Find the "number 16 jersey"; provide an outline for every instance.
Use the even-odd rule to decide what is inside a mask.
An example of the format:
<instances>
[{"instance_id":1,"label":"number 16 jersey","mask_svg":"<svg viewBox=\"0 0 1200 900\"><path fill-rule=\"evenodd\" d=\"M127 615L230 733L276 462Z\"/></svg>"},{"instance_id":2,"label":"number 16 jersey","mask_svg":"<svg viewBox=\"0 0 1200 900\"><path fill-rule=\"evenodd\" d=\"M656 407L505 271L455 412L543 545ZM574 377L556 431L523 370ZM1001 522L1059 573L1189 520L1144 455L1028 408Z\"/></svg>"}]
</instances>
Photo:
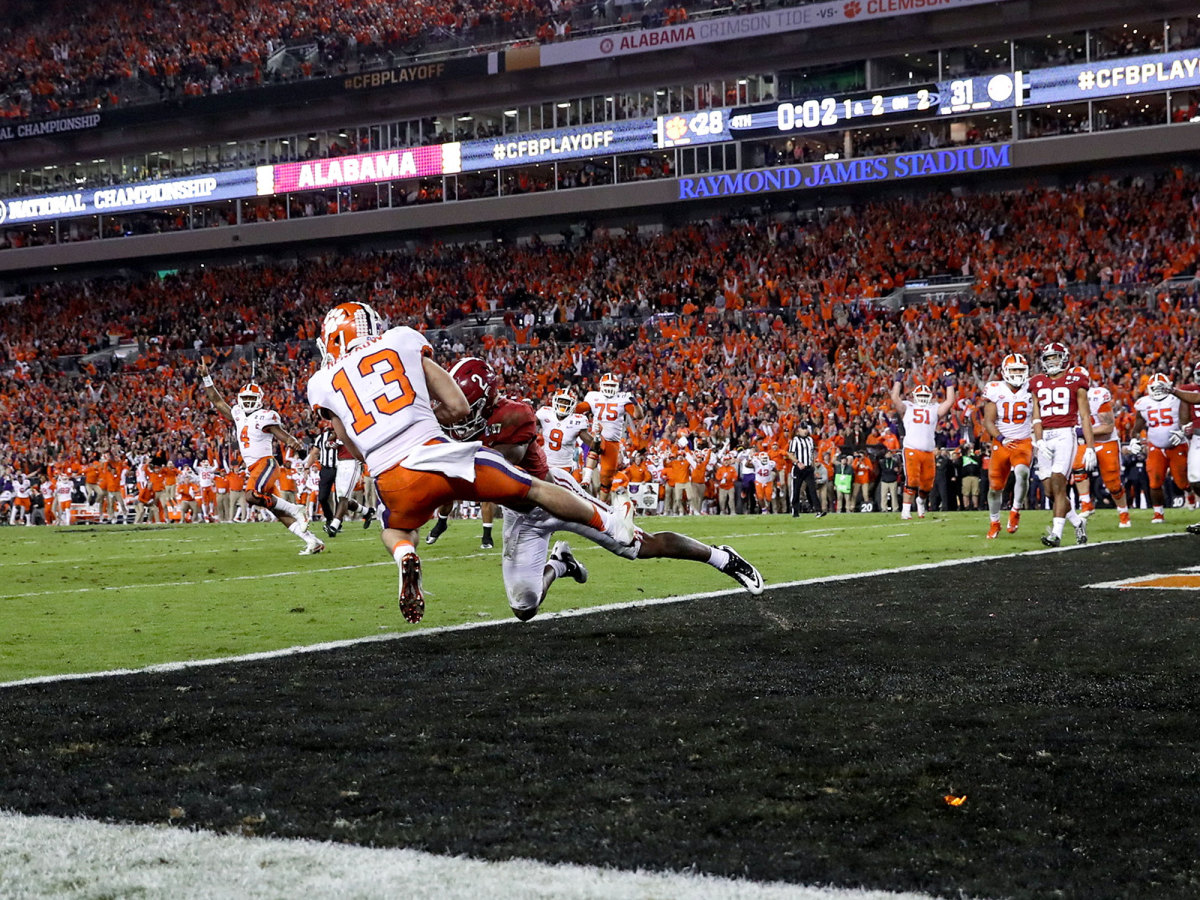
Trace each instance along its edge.
<instances>
[{"instance_id":1,"label":"number 16 jersey","mask_svg":"<svg viewBox=\"0 0 1200 900\"><path fill-rule=\"evenodd\" d=\"M315 408L335 413L342 422L351 441L364 457L370 472L378 475L393 467L415 449L433 440L445 437L431 407L421 359L433 352L424 336L411 328L401 326L389 330L374 340L343 355L332 366L318 371L310 378L307 389L309 403Z\"/></svg>"},{"instance_id":2,"label":"number 16 jersey","mask_svg":"<svg viewBox=\"0 0 1200 900\"><path fill-rule=\"evenodd\" d=\"M1032 397L1026 385L1014 391L1008 383L1001 381L993 381L986 384L984 391L984 399L995 404L997 411L995 423L1003 440L1020 440L1030 438L1032 427Z\"/></svg>"}]
</instances>

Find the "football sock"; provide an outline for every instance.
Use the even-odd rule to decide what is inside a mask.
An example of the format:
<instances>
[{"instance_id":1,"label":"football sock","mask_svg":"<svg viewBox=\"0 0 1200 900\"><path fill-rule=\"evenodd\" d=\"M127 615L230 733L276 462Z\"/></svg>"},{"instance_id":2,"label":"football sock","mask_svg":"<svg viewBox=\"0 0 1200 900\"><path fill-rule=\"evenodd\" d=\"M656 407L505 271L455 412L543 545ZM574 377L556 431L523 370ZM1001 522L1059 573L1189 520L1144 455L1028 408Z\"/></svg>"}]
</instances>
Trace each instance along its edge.
<instances>
[{"instance_id":1,"label":"football sock","mask_svg":"<svg viewBox=\"0 0 1200 900\"><path fill-rule=\"evenodd\" d=\"M482 537L486 540L490 540L492 535L492 523L484 523L482 526Z\"/></svg>"},{"instance_id":2,"label":"football sock","mask_svg":"<svg viewBox=\"0 0 1200 900\"><path fill-rule=\"evenodd\" d=\"M923 498L918 497L916 501L916 506L918 514L922 516L926 513L926 504Z\"/></svg>"},{"instance_id":3,"label":"football sock","mask_svg":"<svg viewBox=\"0 0 1200 900\"><path fill-rule=\"evenodd\" d=\"M909 502L904 502L902 505L902 514L906 516L911 515L911 510L912 504Z\"/></svg>"},{"instance_id":4,"label":"football sock","mask_svg":"<svg viewBox=\"0 0 1200 900\"><path fill-rule=\"evenodd\" d=\"M276 498L271 510L276 512L285 514L301 521L304 517L303 512L300 507L295 504L280 498Z\"/></svg>"},{"instance_id":5,"label":"football sock","mask_svg":"<svg viewBox=\"0 0 1200 900\"><path fill-rule=\"evenodd\" d=\"M989 490L988 495L988 506L993 522L999 520L1003 499L1003 494L1001 491Z\"/></svg>"},{"instance_id":6,"label":"football sock","mask_svg":"<svg viewBox=\"0 0 1200 900\"><path fill-rule=\"evenodd\" d=\"M415 548L411 543L404 541L399 541L391 553L398 566L402 563L403 559L407 556L415 554Z\"/></svg>"},{"instance_id":7,"label":"football sock","mask_svg":"<svg viewBox=\"0 0 1200 900\"><path fill-rule=\"evenodd\" d=\"M1124 505L1118 505L1117 510L1119 514L1124 514L1128 513L1128 507Z\"/></svg>"},{"instance_id":8,"label":"football sock","mask_svg":"<svg viewBox=\"0 0 1200 900\"><path fill-rule=\"evenodd\" d=\"M1153 506L1153 511L1155 515L1160 516L1164 516L1164 506Z\"/></svg>"},{"instance_id":9,"label":"football sock","mask_svg":"<svg viewBox=\"0 0 1200 900\"><path fill-rule=\"evenodd\" d=\"M1030 477L1030 471L1028 466L1021 465L1014 468L1015 484L1014 482L1013 508L1016 509L1023 507L1027 495Z\"/></svg>"},{"instance_id":10,"label":"football sock","mask_svg":"<svg viewBox=\"0 0 1200 900\"><path fill-rule=\"evenodd\" d=\"M337 531L342 525L342 520L336 517L329 522L331 530Z\"/></svg>"},{"instance_id":11,"label":"football sock","mask_svg":"<svg viewBox=\"0 0 1200 900\"><path fill-rule=\"evenodd\" d=\"M1075 511L1074 509L1069 509L1066 515L1066 519L1074 528L1082 524L1083 520Z\"/></svg>"},{"instance_id":12,"label":"football sock","mask_svg":"<svg viewBox=\"0 0 1200 900\"><path fill-rule=\"evenodd\" d=\"M707 564L719 570L723 568L728 562L730 557L728 552L715 546L710 548L710 555L707 561Z\"/></svg>"},{"instance_id":13,"label":"football sock","mask_svg":"<svg viewBox=\"0 0 1200 900\"><path fill-rule=\"evenodd\" d=\"M566 564L560 560L552 559L547 560L547 566L552 570L556 579L564 576L567 568Z\"/></svg>"},{"instance_id":14,"label":"football sock","mask_svg":"<svg viewBox=\"0 0 1200 900\"><path fill-rule=\"evenodd\" d=\"M1052 533L1061 539L1064 527L1065 519L1061 517L1054 517L1052 520Z\"/></svg>"}]
</instances>

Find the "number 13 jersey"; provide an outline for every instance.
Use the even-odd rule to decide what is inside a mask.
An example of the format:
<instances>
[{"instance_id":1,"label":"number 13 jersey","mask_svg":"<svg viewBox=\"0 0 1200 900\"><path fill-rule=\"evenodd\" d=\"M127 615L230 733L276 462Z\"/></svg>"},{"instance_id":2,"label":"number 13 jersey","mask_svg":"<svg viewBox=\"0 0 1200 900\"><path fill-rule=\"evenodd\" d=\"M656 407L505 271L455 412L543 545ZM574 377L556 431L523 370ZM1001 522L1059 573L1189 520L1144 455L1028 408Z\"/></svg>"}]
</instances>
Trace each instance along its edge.
<instances>
[{"instance_id":1,"label":"number 13 jersey","mask_svg":"<svg viewBox=\"0 0 1200 900\"><path fill-rule=\"evenodd\" d=\"M403 325L389 330L374 340L343 355L330 367L317 371L309 381L307 389L309 403L317 410L329 410L341 420L351 441L365 458L369 470L377 475L393 467L416 448L445 437L430 405L428 389L421 360L433 352L423 334Z\"/></svg>"}]
</instances>

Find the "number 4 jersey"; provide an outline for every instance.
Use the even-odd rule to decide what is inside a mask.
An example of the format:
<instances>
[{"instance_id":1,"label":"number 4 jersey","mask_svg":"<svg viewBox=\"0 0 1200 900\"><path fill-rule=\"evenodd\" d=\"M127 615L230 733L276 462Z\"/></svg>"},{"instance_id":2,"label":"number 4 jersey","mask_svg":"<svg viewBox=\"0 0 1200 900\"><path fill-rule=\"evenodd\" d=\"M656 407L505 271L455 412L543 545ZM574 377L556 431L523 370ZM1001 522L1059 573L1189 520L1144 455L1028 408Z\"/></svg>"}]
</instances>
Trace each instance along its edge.
<instances>
[{"instance_id":1,"label":"number 4 jersey","mask_svg":"<svg viewBox=\"0 0 1200 900\"><path fill-rule=\"evenodd\" d=\"M376 339L343 355L332 366L315 372L307 384L308 400L315 409L333 412L342 422L350 439L365 458L370 471L378 475L393 467L416 448L445 437L431 407L422 362L433 351L424 336L409 327L392 328Z\"/></svg>"},{"instance_id":2,"label":"number 4 jersey","mask_svg":"<svg viewBox=\"0 0 1200 900\"><path fill-rule=\"evenodd\" d=\"M282 421L276 411L265 409L261 409L248 413L238 405L229 407L233 418L238 444L245 466L249 468L262 459L273 455L273 437L266 429L273 425L280 426Z\"/></svg>"},{"instance_id":3,"label":"number 4 jersey","mask_svg":"<svg viewBox=\"0 0 1200 900\"><path fill-rule=\"evenodd\" d=\"M1039 413L1043 430L1066 428L1074 429L1079 423L1078 390L1089 388L1089 379L1082 374L1074 372L1064 372L1054 376L1041 373L1030 377L1028 384L1029 391L1037 400Z\"/></svg>"}]
</instances>

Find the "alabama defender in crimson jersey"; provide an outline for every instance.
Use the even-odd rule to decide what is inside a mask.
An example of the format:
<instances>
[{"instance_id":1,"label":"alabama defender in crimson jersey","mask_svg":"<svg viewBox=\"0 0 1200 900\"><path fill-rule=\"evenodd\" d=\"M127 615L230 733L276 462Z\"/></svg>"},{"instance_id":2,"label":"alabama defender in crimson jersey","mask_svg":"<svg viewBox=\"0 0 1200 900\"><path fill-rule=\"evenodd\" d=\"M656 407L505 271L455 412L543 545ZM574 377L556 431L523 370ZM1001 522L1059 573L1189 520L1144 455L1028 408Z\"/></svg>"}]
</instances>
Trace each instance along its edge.
<instances>
[{"instance_id":1,"label":"alabama defender in crimson jersey","mask_svg":"<svg viewBox=\"0 0 1200 900\"><path fill-rule=\"evenodd\" d=\"M566 575L583 584L588 578L587 568L575 558L567 541L558 541L548 554L549 538L557 531L571 531L626 559L672 558L705 562L736 580L752 594L762 593L763 581L756 569L728 546L713 547L674 532L649 533L635 527L635 542L624 545L597 528L566 521L539 507L525 508L503 504L503 536L502 573L509 604L515 616L524 621L535 616L554 581ZM549 466L540 439L541 427L532 407L527 403L480 392L457 364L451 371L469 399L476 395L480 397L479 417L455 434L461 439L477 439L535 477L552 481L599 509L608 509L607 505L585 493L568 469ZM631 516L633 504L625 490L614 490L614 503L624 505Z\"/></svg>"},{"instance_id":2,"label":"alabama defender in crimson jersey","mask_svg":"<svg viewBox=\"0 0 1200 900\"><path fill-rule=\"evenodd\" d=\"M988 500L990 519L988 538L993 539L1000 534L1000 516L1004 490L1011 472L1015 480L1012 506L1008 517L1007 530L1011 534L1018 530L1020 515L1028 490L1032 457L1032 398L1028 389L1029 366L1022 354L1010 354L1003 359L1001 370L1003 380L988 382L984 389L984 428L993 440L989 470L989 485Z\"/></svg>"},{"instance_id":3,"label":"alabama defender in crimson jersey","mask_svg":"<svg viewBox=\"0 0 1200 900\"><path fill-rule=\"evenodd\" d=\"M905 374L902 368L895 375L891 390L891 398L895 411L902 417L905 433L902 445L905 476L905 485L902 502L901 520L911 519L911 507L915 496L919 518L924 518L926 497L932 489L935 475L934 444L937 421L952 409L957 395L954 372L947 370L942 377L947 396L935 407L933 389L927 384L918 384L912 391L911 400L902 399L901 392Z\"/></svg>"},{"instance_id":4,"label":"alabama defender in crimson jersey","mask_svg":"<svg viewBox=\"0 0 1200 900\"><path fill-rule=\"evenodd\" d=\"M260 386L252 382L244 386L239 393L236 407L231 407L220 395L206 366L202 363L197 369L209 401L234 424L238 446L245 466L248 504L266 509L285 527L306 544L300 555L309 555L321 552L326 546L308 530L308 520L301 508L279 496L276 489L279 471L274 454L274 440L298 453L303 449L300 441L282 428L278 413L262 408L264 393Z\"/></svg>"},{"instance_id":5,"label":"alabama defender in crimson jersey","mask_svg":"<svg viewBox=\"0 0 1200 900\"><path fill-rule=\"evenodd\" d=\"M1060 546L1064 523L1069 520L1075 530L1077 543L1087 543L1086 522L1074 511L1067 483L1076 455L1076 427L1081 424L1085 448L1083 461L1085 468L1092 468L1097 464L1088 394L1089 381L1086 374L1067 370L1069 350L1062 342L1052 342L1044 347L1041 356L1042 372L1029 378L1029 388L1033 402L1033 444L1040 478L1049 485L1049 493L1053 503L1053 517L1050 531L1042 537L1042 543L1051 547Z\"/></svg>"},{"instance_id":6,"label":"alabama defender in crimson jersey","mask_svg":"<svg viewBox=\"0 0 1200 900\"><path fill-rule=\"evenodd\" d=\"M1152 524L1164 523L1165 492L1163 487L1169 472L1177 489L1183 492L1187 487L1188 447L1189 439L1185 431L1180 399L1166 375L1157 373L1149 379L1146 394L1135 401L1134 406L1137 413L1133 427L1134 437L1145 429L1149 446L1146 459L1146 470L1153 510Z\"/></svg>"}]
</instances>

